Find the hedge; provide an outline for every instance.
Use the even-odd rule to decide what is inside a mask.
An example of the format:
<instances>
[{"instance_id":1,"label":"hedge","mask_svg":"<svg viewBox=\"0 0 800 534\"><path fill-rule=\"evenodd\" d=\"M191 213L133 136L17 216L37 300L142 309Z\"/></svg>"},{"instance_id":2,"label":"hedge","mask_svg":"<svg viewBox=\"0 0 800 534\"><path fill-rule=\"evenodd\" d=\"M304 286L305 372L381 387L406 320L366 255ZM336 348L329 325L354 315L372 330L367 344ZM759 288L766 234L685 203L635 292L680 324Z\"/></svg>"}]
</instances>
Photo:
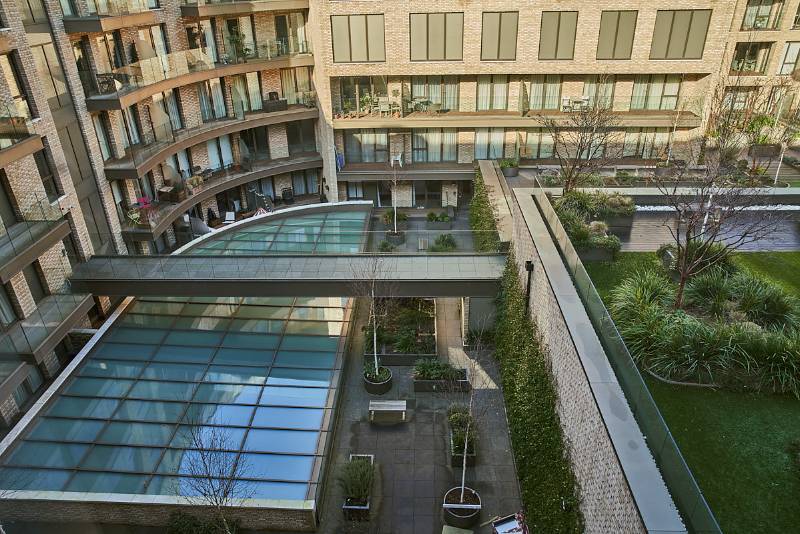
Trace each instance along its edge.
<instances>
[{"instance_id":1,"label":"hedge","mask_svg":"<svg viewBox=\"0 0 800 534\"><path fill-rule=\"evenodd\" d=\"M513 254L509 254L499 296L496 337L496 357L499 362L513 449L517 467L526 519L531 532L570 533L583 532L583 522L578 503L577 488L571 465L566 456L563 437L556 405L557 396L545 357L540 348L533 324L525 313L524 292L517 274Z\"/></svg>"},{"instance_id":2,"label":"hedge","mask_svg":"<svg viewBox=\"0 0 800 534\"><path fill-rule=\"evenodd\" d=\"M480 171L476 171L475 177L473 183L473 196L469 208L469 217L470 227L473 233L474 247L477 252L498 252L500 247L500 241L494 213L489 199L488 192Z\"/></svg>"}]
</instances>

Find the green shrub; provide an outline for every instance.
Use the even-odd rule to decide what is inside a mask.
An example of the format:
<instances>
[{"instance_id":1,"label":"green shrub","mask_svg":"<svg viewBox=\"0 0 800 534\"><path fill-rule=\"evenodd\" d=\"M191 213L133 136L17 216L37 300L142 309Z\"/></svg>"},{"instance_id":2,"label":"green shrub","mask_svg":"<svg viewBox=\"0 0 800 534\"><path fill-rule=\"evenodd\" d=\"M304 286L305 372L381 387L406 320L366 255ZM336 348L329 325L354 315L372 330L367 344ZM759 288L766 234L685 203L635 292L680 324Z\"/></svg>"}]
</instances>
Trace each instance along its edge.
<instances>
[{"instance_id":1,"label":"green shrub","mask_svg":"<svg viewBox=\"0 0 800 534\"><path fill-rule=\"evenodd\" d=\"M394 209L388 209L382 216L382 222L387 226L394 226ZM397 214L397 222L400 223L408 221L408 214L398 211Z\"/></svg>"},{"instance_id":2,"label":"green shrub","mask_svg":"<svg viewBox=\"0 0 800 534\"><path fill-rule=\"evenodd\" d=\"M796 397L800 398L800 336L797 332L787 335L776 332L764 332L756 338L760 340L760 347L755 351L756 364L758 371L758 389L779 393L787 392L791 393Z\"/></svg>"},{"instance_id":3,"label":"green shrub","mask_svg":"<svg viewBox=\"0 0 800 534\"><path fill-rule=\"evenodd\" d=\"M793 464L798 471L798 474L800 474L800 439L796 439L791 442L787 448L787 451L789 454Z\"/></svg>"},{"instance_id":4,"label":"green shrub","mask_svg":"<svg viewBox=\"0 0 800 534\"><path fill-rule=\"evenodd\" d=\"M395 251L396 250L396 246L385 240L382 240L378 246L378 252L385 253L390 253Z\"/></svg>"},{"instance_id":5,"label":"green shrub","mask_svg":"<svg viewBox=\"0 0 800 534\"><path fill-rule=\"evenodd\" d=\"M374 478L374 465L370 462L369 458L361 457L357 457L352 459L341 467L338 477L338 481L346 499L350 499L354 503L366 503L369 499L371 494Z\"/></svg>"},{"instance_id":6,"label":"green shrub","mask_svg":"<svg viewBox=\"0 0 800 534\"><path fill-rule=\"evenodd\" d=\"M734 275L732 279L733 292L735 293L738 309L746 315L747 319L765 328L796 330L800 324L800 306L796 298L792 296L778 286L755 276L747 272L739 272Z\"/></svg>"},{"instance_id":7,"label":"green shrub","mask_svg":"<svg viewBox=\"0 0 800 534\"><path fill-rule=\"evenodd\" d=\"M223 534L227 531L219 518L208 519L200 518L181 512L176 512L171 515L166 528L166 534ZM236 534L239 530L238 521L231 521L226 519L231 534Z\"/></svg>"},{"instance_id":8,"label":"green shrub","mask_svg":"<svg viewBox=\"0 0 800 534\"><path fill-rule=\"evenodd\" d=\"M363 370L364 377L371 382L376 383L384 382L390 378L391 374L388 368L381 366L376 369L373 361L371 357L366 357Z\"/></svg>"},{"instance_id":9,"label":"green shrub","mask_svg":"<svg viewBox=\"0 0 800 534\"><path fill-rule=\"evenodd\" d=\"M615 317L619 317L623 322L627 322L626 314L633 313L650 304L654 304L664 307L671 305L675 296L675 289L667 278L655 272L648 270L641 270L625 280L610 292L611 302L610 308Z\"/></svg>"},{"instance_id":10,"label":"green shrub","mask_svg":"<svg viewBox=\"0 0 800 534\"><path fill-rule=\"evenodd\" d=\"M418 380L457 380L462 378L461 372L448 363L435 358L424 358L416 361L413 369L414 378Z\"/></svg>"},{"instance_id":11,"label":"green shrub","mask_svg":"<svg viewBox=\"0 0 800 534\"><path fill-rule=\"evenodd\" d=\"M467 449L467 454L475 454L476 432L474 419L469 413L466 406L453 406L448 411L448 420L452 434L452 443L453 451L457 453L464 450L464 442L469 429L469 435Z\"/></svg>"},{"instance_id":12,"label":"green shrub","mask_svg":"<svg viewBox=\"0 0 800 534\"><path fill-rule=\"evenodd\" d=\"M446 222L450 221L450 216L446 212L442 212L438 214L434 212L429 212L427 215L427 220L430 222Z\"/></svg>"},{"instance_id":13,"label":"green shrub","mask_svg":"<svg viewBox=\"0 0 800 534\"><path fill-rule=\"evenodd\" d=\"M431 252L450 252L456 250L457 246L454 237L450 234L442 234L435 239L434 244L430 246L428 250Z\"/></svg>"},{"instance_id":14,"label":"green shrub","mask_svg":"<svg viewBox=\"0 0 800 534\"><path fill-rule=\"evenodd\" d=\"M732 290L728 275L723 269L715 268L692 278L686 283L685 293L686 303L719 318L726 310L728 301L732 298Z\"/></svg>"},{"instance_id":15,"label":"green shrub","mask_svg":"<svg viewBox=\"0 0 800 534\"><path fill-rule=\"evenodd\" d=\"M507 158L509 159L501 159L499 163L500 168L503 169L510 168L514 168L519 166L519 162L517 159L511 158Z\"/></svg>"},{"instance_id":16,"label":"green shrub","mask_svg":"<svg viewBox=\"0 0 800 534\"><path fill-rule=\"evenodd\" d=\"M412 354L417 353L417 334L415 329L411 328L403 328L395 336L394 348L398 353L405 354Z\"/></svg>"},{"instance_id":17,"label":"green shrub","mask_svg":"<svg viewBox=\"0 0 800 534\"><path fill-rule=\"evenodd\" d=\"M495 215L489 199L487 189L480 172L477 171L473 183L473 196L469 208L469 222L473 235L474 247L477 252L497 252L500 248L500 239L497 230Z\"/></svg>"},{"instance_id":18,"label":"green shrub","mask_svg":"<svg viewBox=\"0 0 800 534\"><path fill-rule=\"evenodd\" d=\"M533 325L525 312L525 292L519 280L514 255L510 253L498 298L498 311L496 323L496 355L499 365L513 450L520 483L521 495L529 527L532 532L575 533L583 532L583 523L580 511L575 479L566 455L556 404L557 396L545 357L540 349Z\"/></svg>"},{"instance_id":19,"label":"green shrub","mask_svg":"<svg viewBox=\"0 0 800 534\"><path fill-rule=\"evenodd\" d=\"M583 243L589 240L589 228L580 212L571 207L559 207L556 211L564 229L574 246L577 248L579 243Z\"/></svg>"}]
</instances>

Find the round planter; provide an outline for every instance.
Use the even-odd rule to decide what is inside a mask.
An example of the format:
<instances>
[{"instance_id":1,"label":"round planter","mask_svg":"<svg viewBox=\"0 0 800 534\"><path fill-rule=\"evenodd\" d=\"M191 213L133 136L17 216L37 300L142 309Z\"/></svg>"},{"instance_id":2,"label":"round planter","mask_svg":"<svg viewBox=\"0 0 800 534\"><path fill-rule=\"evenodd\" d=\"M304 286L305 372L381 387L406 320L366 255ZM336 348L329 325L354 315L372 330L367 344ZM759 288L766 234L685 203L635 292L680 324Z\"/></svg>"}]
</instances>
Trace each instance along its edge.
<instances>
[{"instance_id":1,"label":"round planter","mask_svg":"<svg viewBox=\"0 0 800 534\"><path fill-rule=\"evenodd\" d=\"M391 244L397 246L402 245L405 241L405 234L402 230L395 233L392 231L386 231L385 236L386 240Z\"/></svg>"},{"instance_id":2,"label":"round planter","mask_svg":"<svg viewBox=\"0 0 800 534\"><path fill-rule=\"evenodd\" d=\"M368 393L376 395L383 395L391 390L393 377L390 369L386 368L389 372L389 378L382 382L372 382L368 380L365 376L363 378L365 389Z\"/></svg>"},{"instance_id":3,"label":"round planter","mask_svg":"<svg viewBox=\"0 0 800 534\"><path fill-rule=\"evenodd\" d=\"M517 167L510 167L506 168L501 168L502 172L505 177L514 177L518 175L519 168Z\"/></svg>"},{"instance_id":4,"label":"round planter","mask_svg":"<svg viewBox=\"0 0 800 534\"><path fill-rule=\"evenodd\" d=\"M478 492L468 487L464 490L470 492L477 497L478 503L478 508L459 508L444 506L447 502L448 496L454 493L457 495L461 490L460 486L448 490L445 494L443 502L443 510L445 523L450 526L466 529L473 527L478 522L480 517L481 505L480 496Z\"/></svg>"}]
</instances>

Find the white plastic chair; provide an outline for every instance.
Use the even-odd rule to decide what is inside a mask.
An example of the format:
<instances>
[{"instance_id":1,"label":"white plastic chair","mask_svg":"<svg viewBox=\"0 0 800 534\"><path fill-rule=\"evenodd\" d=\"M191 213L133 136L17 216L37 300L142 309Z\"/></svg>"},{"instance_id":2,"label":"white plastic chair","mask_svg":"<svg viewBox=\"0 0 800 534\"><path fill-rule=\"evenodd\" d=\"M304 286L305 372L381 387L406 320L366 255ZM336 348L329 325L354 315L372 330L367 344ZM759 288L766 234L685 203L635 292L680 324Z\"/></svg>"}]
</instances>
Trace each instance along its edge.
<instances>
[{"instance_id":1,"label":"white plastic chair","mask_svg":"<svg viewBox=\"0 0 800 534\"><path fill-rule=\"evenodd\" d=\"M235 222L235 212L226 212L225 214L225 218L223 222L223 224L230 224Z\"/></svg>"}]
</instances>

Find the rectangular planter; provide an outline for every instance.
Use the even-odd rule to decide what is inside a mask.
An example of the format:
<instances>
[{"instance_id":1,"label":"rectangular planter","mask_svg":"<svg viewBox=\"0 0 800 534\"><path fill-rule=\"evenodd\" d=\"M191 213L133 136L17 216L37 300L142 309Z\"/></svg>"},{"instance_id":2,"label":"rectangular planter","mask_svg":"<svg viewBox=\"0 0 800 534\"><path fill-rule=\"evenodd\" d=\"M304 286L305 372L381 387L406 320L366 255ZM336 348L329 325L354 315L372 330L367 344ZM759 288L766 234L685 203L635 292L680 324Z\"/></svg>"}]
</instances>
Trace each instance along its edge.
<instances>
[{"instance_id":1,"label":"rectangular planter","mask_svg":"<svg viewBox=\"0 0 800 534\"><path fill-rule=\"evenodd\" d=\"M632 228L634 218L633 214L628 216L617 216L609 217L604 220L608 226L610 233L619 237L626 237L630 235Z\"/></svg>"},{"instance_id":2,"label":"rectangular planter","mask_svg":"<svg viewBox=\"0 0 800 534\"><path fill-rule=\"evenodd\" d=\"M456 452L454 451L452 429L449 429L449 438L451 458L451 467L458 468L462 467L463 461L463 454L460 453L463 451ZM466 465L470 467L474 466L476 462L476 453L468 454L467 455ZM475 449L477 447L477 443L474 446Z\"/></svg>"},{"instance_id":3,"label":"rectangular planter","mask_svg":"<svg viewBox=\"0 0 800 534\"><path fill-rule=\"evenodd\" d=\"M408 221L398 221L397 224L397 230L400 231L404 231L408 230ZM394 223L388 224L382 222L384 230L389 231L393 231L394 229Z\"/></svg>"},{"instance_id":4,"label":"rectangular planter","mask_svg":"<svg viewBox=\"0 0 800 534\"><path fill-rule=\"evenodd\" d=\"M577 252L582 262L593 261L611 261L614 259L614 255L611 250L600 248L594 248L590 249L579 249Z\"/></svg>"},{"instance_id":5,"label":"rectangular planter","mask_svg":"<svg viewBox=\"0 0 800 534\"><path fill-rule=\"evenodd\" d=\"M437 354L379 354L379 359L382 365L387 366L414 366L417 360L427 358L435 358ZM365 357L371 358L372 354L365 354Z\"/></svg>"},{"instance_id":6,"label":"rectangular planter","mask_svg":"<svg viewBox=\"0 0 800 534\"><path fill-rule=\"evenodd\" d=\"M370 517L370 508L371 500L368 499L366 505L356 505L348 504L346 499L342 506L343 514L347 520L356 521L369 521ZM371 454L350 454L348 459L352 461L355 458L368 458L371 464L375 465L375 457Z\"/></svg>"},{"instance_id":7,"label":"rectangular planter","mask_svg":"<svg viewBox=\"0 0 800 534\"><path fill-rule=\"evenodd\" d=\"M448 230L452 229L452 221L426 221L426 230Z\"/></svg>"},{"instance_id":8,"label":"rectangular planter","mask_svg":"<svg viewBox=\"0 0 800 534\"><path fill-rule=\"evenodd\" d=\"M463 378L458 380L422 380L414 379L414 392L435 392L439 391L448 392L468 392L471 386L466 376L466 369L458 369Z\"/></svg>"}]
</instances>

